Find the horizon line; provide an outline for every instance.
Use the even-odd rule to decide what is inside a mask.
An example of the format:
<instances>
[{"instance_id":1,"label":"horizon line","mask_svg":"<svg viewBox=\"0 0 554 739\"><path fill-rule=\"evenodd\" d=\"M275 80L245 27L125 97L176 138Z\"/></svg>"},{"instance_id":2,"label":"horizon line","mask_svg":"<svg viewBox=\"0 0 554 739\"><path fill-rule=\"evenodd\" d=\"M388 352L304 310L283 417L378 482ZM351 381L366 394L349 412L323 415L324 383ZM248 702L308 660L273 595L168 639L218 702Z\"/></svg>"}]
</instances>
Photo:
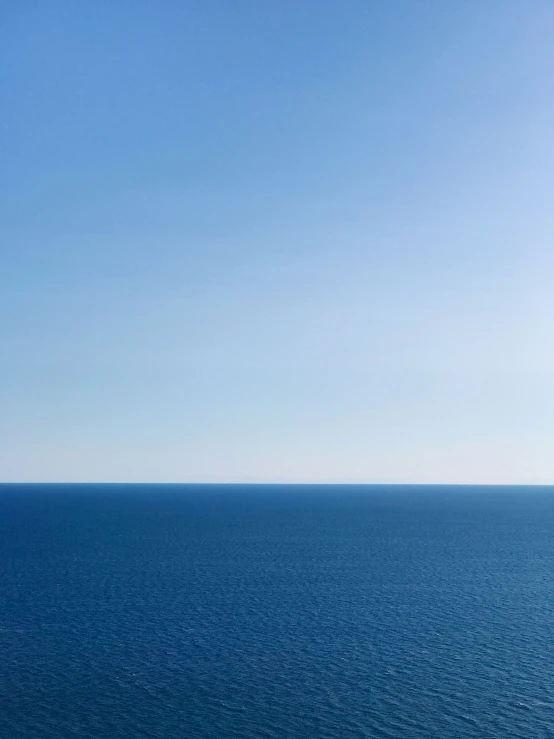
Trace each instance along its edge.
<instances>
[{"instance_id":1,"label":"horizon line","mask_svg":"<svg viewBox=\"0 0 554 739\"><path fill-rule=\"evenodd\" d=\"M287 487L291 486L302 487L333 487L472 487L554 487L554 482L514 482L510 483L494 482L400 482L374 482L306 481L271 482L263 481L126 481L6 481L0 480L0 486L23 486L27 485L40 486L149 486L153 485L164 486L242 487Z\"/></svg>"}]
</instances>

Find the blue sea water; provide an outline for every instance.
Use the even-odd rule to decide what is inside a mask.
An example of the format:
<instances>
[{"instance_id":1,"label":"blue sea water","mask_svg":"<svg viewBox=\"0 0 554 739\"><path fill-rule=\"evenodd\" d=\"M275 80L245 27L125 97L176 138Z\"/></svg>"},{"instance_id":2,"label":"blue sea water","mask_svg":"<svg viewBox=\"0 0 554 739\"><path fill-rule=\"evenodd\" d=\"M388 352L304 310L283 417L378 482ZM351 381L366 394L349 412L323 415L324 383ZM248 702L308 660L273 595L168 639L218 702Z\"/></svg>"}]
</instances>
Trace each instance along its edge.
<instances>
[{"instance_id":1,"label":"blue sea water","mask_svg":"<svg viewBox=\"0 0 554 739\"><path fill-rule=\"evenodd\" d=\"M0 739L260 737L496 738L554 736L554 489L518 488L147 486L1 486L0 494Z\"/></svg>"}]
</instances>

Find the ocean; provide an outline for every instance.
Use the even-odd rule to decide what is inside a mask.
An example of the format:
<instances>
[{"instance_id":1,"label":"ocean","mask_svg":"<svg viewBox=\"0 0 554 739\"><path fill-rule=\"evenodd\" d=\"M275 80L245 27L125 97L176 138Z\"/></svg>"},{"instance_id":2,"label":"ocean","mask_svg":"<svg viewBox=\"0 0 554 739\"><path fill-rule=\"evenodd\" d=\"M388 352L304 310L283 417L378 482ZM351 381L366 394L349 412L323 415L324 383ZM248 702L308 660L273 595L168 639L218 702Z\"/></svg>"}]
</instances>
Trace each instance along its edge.
<instances>
[{"instance_id":1,"label":"ocean","mask_svg":"<svg viewBox=\"0 0 554 739\"><path fill-rule=\"evenodd\" d=\"M388 737L392 739L554 737L554 488L527 488L327 486L5 485L0 486L0 739L265 738Z\"/></svg>"}]
</instances>

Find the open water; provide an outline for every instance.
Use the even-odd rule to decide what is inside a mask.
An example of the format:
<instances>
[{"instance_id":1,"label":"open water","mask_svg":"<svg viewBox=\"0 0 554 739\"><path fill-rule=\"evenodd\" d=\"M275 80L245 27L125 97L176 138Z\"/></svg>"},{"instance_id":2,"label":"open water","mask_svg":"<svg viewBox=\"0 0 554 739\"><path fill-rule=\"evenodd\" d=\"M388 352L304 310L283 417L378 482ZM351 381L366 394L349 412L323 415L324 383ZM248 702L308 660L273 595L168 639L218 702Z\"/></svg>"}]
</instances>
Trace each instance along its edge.
<instances>
[{"instance_id":1,"label":"open water","mask_svg":"<svg viewBox=\"0 0 554 739\"><path fill-rule=\"evenodd\" d=\"M389 737L393 739L554 737L554 488L527 488L144 486L16 486L0 486L0 739L262 738Z\"/></svg>"}]
</instances>

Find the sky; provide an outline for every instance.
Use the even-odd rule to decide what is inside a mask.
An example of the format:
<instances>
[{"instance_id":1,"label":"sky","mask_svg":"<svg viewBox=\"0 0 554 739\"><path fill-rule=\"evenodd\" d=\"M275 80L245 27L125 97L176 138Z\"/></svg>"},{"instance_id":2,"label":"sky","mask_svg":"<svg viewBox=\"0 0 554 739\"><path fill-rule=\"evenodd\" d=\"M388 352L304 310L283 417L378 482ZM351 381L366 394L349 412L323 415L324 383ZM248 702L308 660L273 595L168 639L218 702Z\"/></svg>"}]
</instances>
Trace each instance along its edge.
<instances>
[{"instance_id":1,"label":"sky","mask_svg":"<svg viewBox=\"0 0 554 739\"><path fill-rule=\"evenodd\" d=\"M554 483L554 5L550 0L411 0L147 1L3 0L0 11L0 481L484 483Z\"/></svg>"}]
</instances>

